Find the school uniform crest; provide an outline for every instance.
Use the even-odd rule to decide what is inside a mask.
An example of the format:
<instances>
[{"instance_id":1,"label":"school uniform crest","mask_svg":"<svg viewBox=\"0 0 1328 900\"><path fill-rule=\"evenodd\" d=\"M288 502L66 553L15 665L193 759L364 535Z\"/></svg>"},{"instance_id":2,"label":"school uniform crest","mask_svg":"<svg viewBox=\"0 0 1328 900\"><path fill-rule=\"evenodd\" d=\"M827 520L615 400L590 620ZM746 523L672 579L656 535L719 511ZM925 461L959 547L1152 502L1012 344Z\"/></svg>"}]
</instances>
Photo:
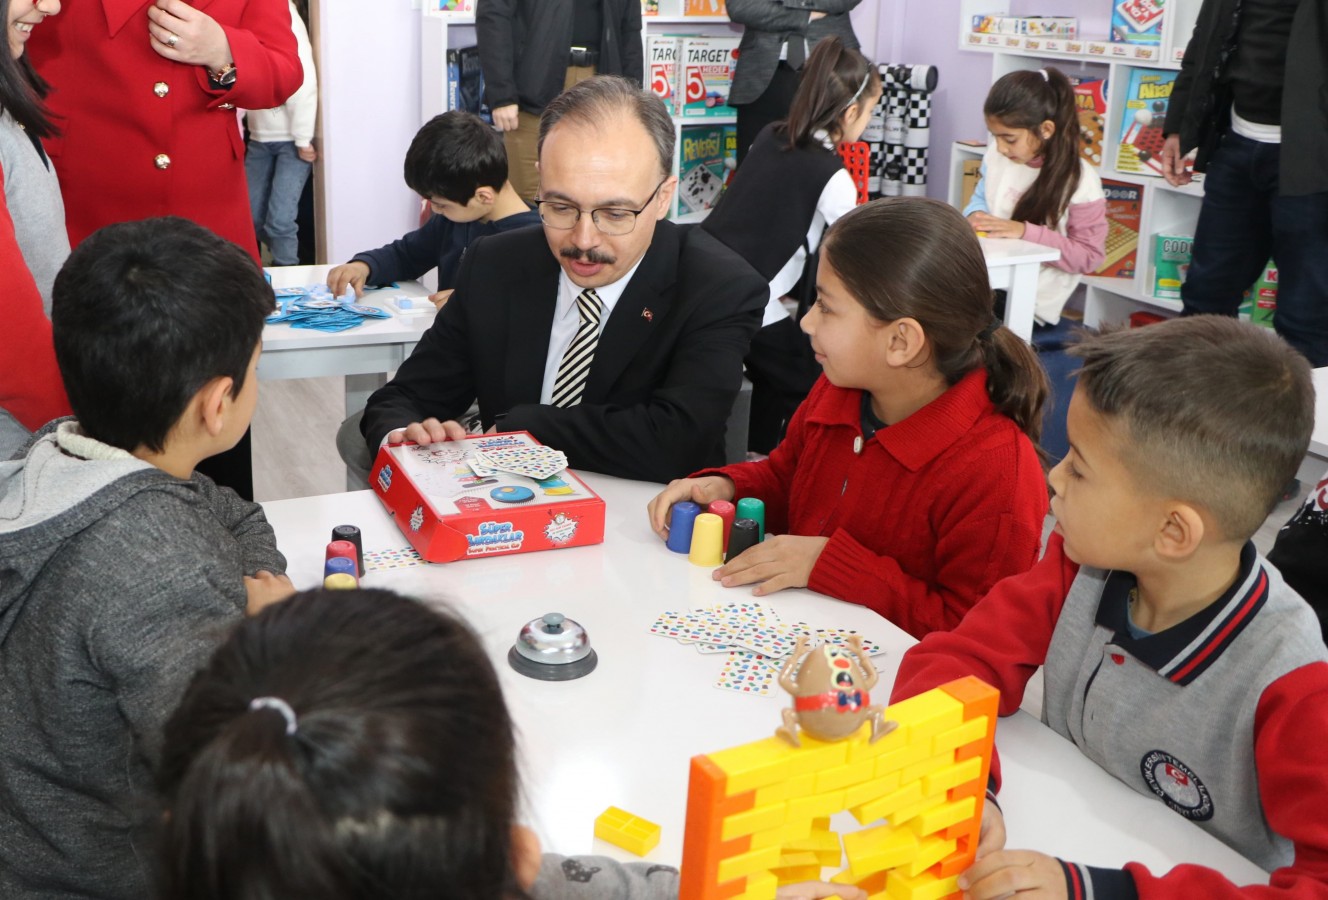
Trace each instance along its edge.
<instances>
[{"instance_id":1,"label":"school uniform crest","mask_svg":"<svg viewBox=\"0 0 1328 900\"><path fill-rule=\"evenodd\" d=\"M1152 750L1141 759L1141 773L1148 787L1172 810L1193 821L1205 821L1212 818L1214 809L1208 788L1189 767L1175 757L1160 750Z\"/></svg>"}]
</instances>

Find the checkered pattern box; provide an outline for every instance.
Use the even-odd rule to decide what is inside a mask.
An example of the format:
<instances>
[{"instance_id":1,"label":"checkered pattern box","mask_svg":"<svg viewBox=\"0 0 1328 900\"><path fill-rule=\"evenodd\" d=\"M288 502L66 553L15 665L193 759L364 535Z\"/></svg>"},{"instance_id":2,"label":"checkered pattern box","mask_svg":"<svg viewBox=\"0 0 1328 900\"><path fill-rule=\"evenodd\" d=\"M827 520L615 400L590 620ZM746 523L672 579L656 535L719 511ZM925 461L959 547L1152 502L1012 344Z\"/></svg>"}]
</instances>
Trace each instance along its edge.
<instances>
[{"instance_id":1,"label":"checkered pattern box","mask_svg":"<svg viewBox=\"0 0 1328 900\"><path fill-rule=\"evenodd\" d=\"M606 504L569 469L541 480L500 471L478 476L471 467L472 451L543 447L527 432L472 435L463 440L423 446L408 442L385 445L379 452L370 473L370 485L411 545L429 562L442 562L603 543Z\"/></svg>"},{"instance_id":2,"label":"checkered pattern box","mask_svg":"<svg viewBox=\"0 0 1328 900\"><path fill-rule=\"evenodd\" d=\"M683 36L681 48L682 69L679 85L681 96L680 115L685 118L694 118L735 115L735 111L728 103L739 41L736 36Z\"/></svg>"}]
</instances>

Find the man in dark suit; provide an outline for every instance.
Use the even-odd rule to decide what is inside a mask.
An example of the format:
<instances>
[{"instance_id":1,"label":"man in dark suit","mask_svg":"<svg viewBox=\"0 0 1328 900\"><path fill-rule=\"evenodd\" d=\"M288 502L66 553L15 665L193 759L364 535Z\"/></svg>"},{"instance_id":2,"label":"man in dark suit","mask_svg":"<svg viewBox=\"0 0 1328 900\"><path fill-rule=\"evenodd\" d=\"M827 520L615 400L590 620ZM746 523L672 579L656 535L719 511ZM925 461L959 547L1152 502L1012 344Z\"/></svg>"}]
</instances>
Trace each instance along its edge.
<instances>
[{"instance_id":1,"label":"man in dark suit","mask_svg":"<svg viewBox=\"0 0 1328 900\"><path fill-rule=\"evenodd\" d=\"M483 427L502 431L527 430L546 445L565 451L572 467L635 479L665 481L722 461L725 424L741 383L743 357L759 325L769 287L748 264L705 232L664 221L677 181L670 173L674 141L673 125L660 99L620 77L600 76L577 85L551 103L540 122L541 227L517 230L476 240L463 257L454 295L393 380L371 396L360 428L372 453L385 438L429 443L462 437L465 430L454 420L477 398Z\"/></svg>"}]
</instances>

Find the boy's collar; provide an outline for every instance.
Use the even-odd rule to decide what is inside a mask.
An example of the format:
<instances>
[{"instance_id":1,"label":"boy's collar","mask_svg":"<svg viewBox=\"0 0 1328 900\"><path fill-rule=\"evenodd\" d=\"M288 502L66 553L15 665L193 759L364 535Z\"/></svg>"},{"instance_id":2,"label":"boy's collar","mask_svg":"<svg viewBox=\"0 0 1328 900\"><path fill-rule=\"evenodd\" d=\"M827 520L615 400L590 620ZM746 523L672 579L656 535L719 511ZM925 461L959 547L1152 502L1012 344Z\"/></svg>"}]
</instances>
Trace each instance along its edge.
<instances>
[{"instance_id":1,"label":"boy's collar","mask_svg":"<svg viewBox=\"0 0 1328 900\"><path fill-rule=\"evenodd\" d=\"M1137 581L1134 575L1123 571L1110 571L1103 588L1096 617L1096 623L1115 632L1115 643L1162 676L1179 685L1189 684L1206 670L1254 617L1268 598L1268 577L1258 559L1253 542L1247 542L1241 550L1239 572L1232 586L1218 599L1185 621L1161 632L1136 639L1131 638L1127 627L1129 596Z\"/></svg>"},{"instance_id":2,"label":"boy's collar","mask_svg":"<svg viewBox=\"0 0 1328 900\"><path fill-rule=\"evenodd\" d=\"M129 452L97 440L85 434L75 420L69 420L59 424L56 430L55 439L58 446L64 451L74 456L88 460L118 460L135 458Z\"/></svg>"}]
</instances>

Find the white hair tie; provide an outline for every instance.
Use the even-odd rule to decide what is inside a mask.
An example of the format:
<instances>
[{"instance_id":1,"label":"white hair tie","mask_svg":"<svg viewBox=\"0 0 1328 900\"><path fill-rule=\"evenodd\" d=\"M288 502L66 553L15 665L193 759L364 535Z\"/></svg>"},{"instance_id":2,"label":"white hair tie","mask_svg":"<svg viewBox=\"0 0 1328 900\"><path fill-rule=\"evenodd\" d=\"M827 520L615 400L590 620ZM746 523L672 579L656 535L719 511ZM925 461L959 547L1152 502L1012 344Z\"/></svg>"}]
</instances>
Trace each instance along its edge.
<instances>
[{"instance_id":1,"label":"white hair tie","mask_svg":"<svg viewBox=\"0 0 1328 900\"><path fill-rule=\"evenodd\" d=\"M249 710L270 709L279 712L286 722L285 732L288 736L296 734L297 724L297 716L291 705L279 697L266 696L252 699L249 704Z\"/></svg>"},{"instance_id":2,"label":"white hair tie","mask_svg":"<svg viewBox=\"0 0 1328 900\"><path fill-rule=\"evenodd\" d=\"M1044 68L1038 70L1042 77L1044 82L1049 81L1049 76L1047 70Z\"/></svg>"}]
</instances>

